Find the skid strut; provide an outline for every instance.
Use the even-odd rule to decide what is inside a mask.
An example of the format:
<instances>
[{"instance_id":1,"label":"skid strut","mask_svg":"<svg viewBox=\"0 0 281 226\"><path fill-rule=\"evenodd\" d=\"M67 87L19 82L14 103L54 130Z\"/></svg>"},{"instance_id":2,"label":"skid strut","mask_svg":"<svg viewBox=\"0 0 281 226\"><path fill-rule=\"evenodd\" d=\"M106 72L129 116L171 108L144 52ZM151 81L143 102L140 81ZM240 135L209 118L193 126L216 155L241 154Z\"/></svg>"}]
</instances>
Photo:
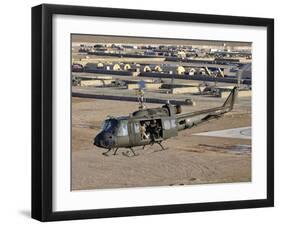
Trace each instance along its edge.
<instances>
[{"instance_id":1,"label":"skid strut","mask_svg":"<svg viewBox=\"0 0 281 226\"><path fill-rule=\"evenodd\" d=\"M166 150L165 149L161 143L162 142L157 142L157 143L161 148L162 150Z\"/></svg>"},{"instance_id":2,"label":"skid strut","mask_svg":"<svg viewBox=\"0 0 281 226\"><path fill-rule=\"evenodd\" d=\"M108 151L102 153L103 155L108 156L108 153L112 150L110 149L112 148L108 149Z\"/></svg>"},{"instance_id":3,"label":"skid strut","mask_svg":"<svg viewBox=\"0 0 281 226\"><path fill-rule=\"evenodd\" d=\"M116 148L113 155L116 155L119 148Z\"/></svg>"},{"instance_id":4,"label":"skid strut","mask_svg":"<svg viewBox=\"0 0 281 226\"><path fill-rule=\"evenodd\" d=\"M137 155L131 146L130 149L135 157L136 155L137 157Z\"/></svg>"}]
</instances>

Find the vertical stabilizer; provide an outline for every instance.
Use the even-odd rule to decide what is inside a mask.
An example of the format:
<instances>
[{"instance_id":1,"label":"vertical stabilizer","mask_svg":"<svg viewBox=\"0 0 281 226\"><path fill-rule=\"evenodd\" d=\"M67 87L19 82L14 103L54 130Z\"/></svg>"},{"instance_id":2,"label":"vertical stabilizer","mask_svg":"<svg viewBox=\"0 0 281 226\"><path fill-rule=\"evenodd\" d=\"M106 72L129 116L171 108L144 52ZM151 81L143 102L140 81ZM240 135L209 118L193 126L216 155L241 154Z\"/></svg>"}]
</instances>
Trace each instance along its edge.
<instances>
[{"instance_id":1,"label":"vertical stabilizer","mask_svg":"<svg viewBox=\"0 0 281 226\"><path fill-rule=\"evenodd\" d=\"M223 105L223 107L226 107L224 108L228 107L230 111L232 110L238 93L238 87L235 86L231 91L231 92L227 98Z\"/></svg>"}]
</instances>

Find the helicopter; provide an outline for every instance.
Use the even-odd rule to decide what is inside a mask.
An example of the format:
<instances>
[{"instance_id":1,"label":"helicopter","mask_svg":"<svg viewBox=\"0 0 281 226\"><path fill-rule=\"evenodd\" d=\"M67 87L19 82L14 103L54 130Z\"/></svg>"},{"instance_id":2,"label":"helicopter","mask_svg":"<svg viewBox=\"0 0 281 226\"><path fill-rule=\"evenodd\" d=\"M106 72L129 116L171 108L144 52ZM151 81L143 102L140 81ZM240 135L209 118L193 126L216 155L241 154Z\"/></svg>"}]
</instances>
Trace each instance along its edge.
<instances>
[{"instance_id":1,"label":"helicopter","mask_svg":"<svg viewBox=\"0 0 281 226\"><path fill-rule=\"evenodd\" d=\"M133 156L137 155L133 148L139 146L143 146L143 150L146 145L152 145L157 144L161 147L161 151L166 149L162 146L162 142L170 138L177 136L179 132L185 129L189 129L201 123L211 119L218 118L224 114L231 111L234 105L238 90L238 87L235 86L230 93L223 105L218 107L201 110L193 112L183 113L180 105L173 105L168 102L161 107L155 108L146 108L143 103L144 102L143 91L140 92L139 103L140 103L139 110L132 113L127 116L114 117L110 117L105 120L102 126L101 132L94 138L93 143L96 146L103 149L108 149L101 154L108 156L109 152L113 151L113 155L116 155L119 148L125 148L130 149Z\"/></svg>"}]
</instances>

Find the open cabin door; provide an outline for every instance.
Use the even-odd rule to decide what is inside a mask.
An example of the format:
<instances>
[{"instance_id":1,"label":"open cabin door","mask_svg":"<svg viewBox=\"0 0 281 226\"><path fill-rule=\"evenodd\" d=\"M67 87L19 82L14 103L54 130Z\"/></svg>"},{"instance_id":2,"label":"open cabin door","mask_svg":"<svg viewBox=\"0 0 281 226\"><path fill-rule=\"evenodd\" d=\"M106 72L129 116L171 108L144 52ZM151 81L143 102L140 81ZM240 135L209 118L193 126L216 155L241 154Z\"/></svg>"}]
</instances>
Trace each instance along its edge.
<instances>
[{"instance_id":1,"label":"open cabin door","mask_svg":"<svg viewBox=\"0 0 281 226\"><path fill-rule=\"evenodd\" d=\"M146 145L150 143L150 139L148 138L145 139L142 135L141 130L141 122L139 121L130 121L130 139L130 145L133 146L139 146Z\"/></svg>"}]
</instances>

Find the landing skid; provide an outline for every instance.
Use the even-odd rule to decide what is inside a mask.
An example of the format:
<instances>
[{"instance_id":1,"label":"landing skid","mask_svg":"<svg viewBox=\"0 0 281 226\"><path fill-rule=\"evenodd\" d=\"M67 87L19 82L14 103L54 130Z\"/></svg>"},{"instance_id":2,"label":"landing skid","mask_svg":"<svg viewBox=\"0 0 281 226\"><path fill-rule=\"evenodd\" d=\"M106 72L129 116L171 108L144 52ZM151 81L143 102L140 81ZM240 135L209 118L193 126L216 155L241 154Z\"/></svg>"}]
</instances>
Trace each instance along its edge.
<instances>
[{"instance_id":1,"label":"landing skid","mask_svg":"<svg viewBox=\"0 0 281 226\"><path fill-rule=\"evenodd\" d=\"M132 157L137 156L140 154L136 154L132 147L128 148L130 149L133 154L134 155L129 155L129 151L128 150L125 154L124 151L122 154L127 157Z\"/></svg>"},{"instance_id":2,"label":"landing skid","mask_svg":"<svg viewBox=\"0 0 281 226\"><path fill-rule=\"evenodd\" d=\"M108 151L102 153L103 155L108 156L108 154L111 150L112 149L108 149Z\"/></svg>"},{"instance_id":3,"label":"landing skid","mask_svg":"<svg viewBox=\"0 0 281 226\"><path fill-rule=\"evenodd\" d=\"M112 150L114 149L111 148L109 149L105 152L102 153L103 155L108 156L108 153ZM113 155L116 155L119 148L116 148L114 151Z\"/></svg>"},{"instance_id":4,"label":"landing skid","mask_svg":"<svg viewBox=\"0 0 281 226\"><path fill-rule=\"evenodd\" d=\"M122 154L127 157L139 156L138 155L140 154L136 154L133 148L131 147L129 148L127 148L131 150L132 155L128 154L130 153L128 150L125 154L124 151ZM117 155L117 150L118 152L119 148L111 148L109 149L105 152L101 153L104 154L102 155L109 156L109 152L113 151L114 150L113 154L111 155ZM162 149L158 151L163 151L167 149L168 148L164 148L162 144L162 141L153 141L155 142L151 142L150 145L153 146L154 144L158 144L161 148ZM145 149L145 146L147 145L143 145L142 149Z\"/></svg>"},{"instance_id":5,"label":"landing skid","mask_svg":"<svg viewBox=\"0 0 281 226\"><path fill-rule=\"evenodd\" d=\"M108 156L110 155L108 153L112 151L113 150L114 150L113 154L111 155L117 155L117 152L119 148L116 148L115 150L113 149L111 148L109 149L105 152L102 153L103 155ZM133 154L132 156L138 156L138 154L136 154L134 150L132 149L134 148L129 148ZM122 154L128 157L129 157L131 156L127 153L124 153Z\"/></svg>"},{"instance_id":6,"label":"landing skid","mask_svg":"<svg viewBox=\"0 0 281 226\"><path fill-rule=\"evenodd\" d=\"M151 145L152 147L154 144L158 144L161 148L161 151L166 150L166 148L164 148L162 144L161 145L162 141L155 141L157 142L152 142Z\"/></svg>"},{"instance_id":7,"label":"landing skid","mask_svg":"<svg viewBox=\"0 0 281 226\"><path fill-rule=\"evenodd\" d=\"M165 150L165 149L161 143L162 142L157 142L157 143L161 148L162 151Z\"/></svg>"}]
</instances>

